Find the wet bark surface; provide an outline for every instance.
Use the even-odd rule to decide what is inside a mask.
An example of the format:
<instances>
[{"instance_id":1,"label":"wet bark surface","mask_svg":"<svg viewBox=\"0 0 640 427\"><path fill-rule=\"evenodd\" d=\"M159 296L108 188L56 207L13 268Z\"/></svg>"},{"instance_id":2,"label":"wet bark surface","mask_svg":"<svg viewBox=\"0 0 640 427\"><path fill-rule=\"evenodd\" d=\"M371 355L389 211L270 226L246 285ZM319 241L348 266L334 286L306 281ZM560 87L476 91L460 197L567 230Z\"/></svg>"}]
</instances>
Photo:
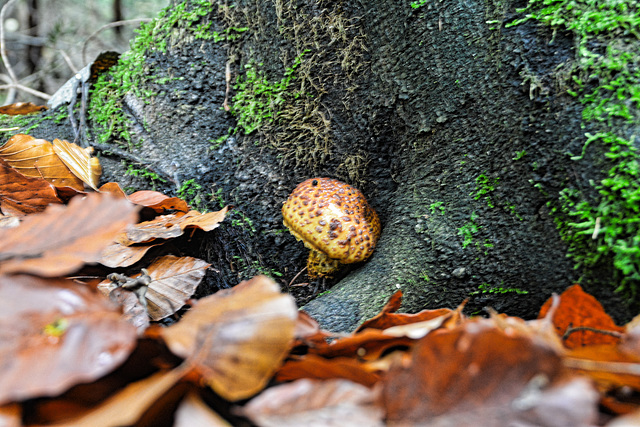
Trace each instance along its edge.
<instances>
[{"instance_id":1,"label":"wet bark surface","mask_svg":"<svg viewBox=\"0 0 640 427\"><path fill-rule=\"evenodd\" d=\"M518 2L481 0L434 1L414 10L406 1L380 0L355 2L239 2L232 11L215 11L202 19L213 23L209 31L221 31L233 24L250 28L239 38L216 43L187 36L176 27L164 53L150 49L145 61L146 87L156 94L141 100L129 93L122 101L135 139L134 153L168 178L161 190L174 193L186 180L195 179L212 209L222 202L237 207L227 224L208 236L195 237L186 250L208 260L218 272L209 276L196 295L207 295L259 272L282 273L276 277L326 329L346 331L378 312L390 295L400 288L404 294L403 311L414 312L425 308L454 307L468 298L467 313L481 313L484 307L528 318L535 317L540 306L553 292L560 292L579 278L546 205L569 183L587 186L588 180L602 176L595 159L570 160L570 154L580 153L584 139L580 104L564 92L562 73L574 58L572 37L528 23L506 29L504 23L515 19ZM361 189L382 220L383 231L374 256L327 283L332 290L310 301L313 283L307 287L290 287L291 281L304 266L308 250L284 230L279 209L291 190L301 181L314 176L336 177ZM212 150L213 142L235 126L235 118L221 107L225 101L232 104L233 90L227 93L227 63L234 83L247 63L259 64L270 82L279 80L303 51L295 85L307 95L284 102L278 119L245 136L240 131ZM584 284L618 321L629 318L628 308L612 293L613 287L594 281ZM140 188L148 184L125 175L119 157L103 154L104 178ZM48 125L33 130L32 135L52 138ZM295 282L308 282L302 274Z\"/></svg>"}]
</instances>

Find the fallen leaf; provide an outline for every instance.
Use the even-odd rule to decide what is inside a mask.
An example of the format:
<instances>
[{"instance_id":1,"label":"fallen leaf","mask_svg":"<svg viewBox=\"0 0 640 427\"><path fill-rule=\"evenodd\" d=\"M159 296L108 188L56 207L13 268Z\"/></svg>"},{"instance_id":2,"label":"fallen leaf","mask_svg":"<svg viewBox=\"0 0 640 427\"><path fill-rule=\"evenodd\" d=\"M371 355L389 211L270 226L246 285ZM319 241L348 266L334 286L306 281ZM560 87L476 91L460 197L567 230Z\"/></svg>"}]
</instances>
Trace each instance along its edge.
<instances>
[{"instance_id":1,"label":"fallen leaf","mask_svg":"<svg viewBox=\"0 0 640 427\"><path fill-rule=\"evenodd\" d=\"M397 347L408 347L413 345L415 341L404 336L398 337L386 334L382 331L375 329L368 329L361 332L345 337L336 339L329 343L318 343L308 351L311 353L317 354L326 358L341 357L346 357L359 358L365 360L373 360L377 359L385 352Z\"/></svg>"},{"instance_id":2,"label":"fallen leaf","mask_svg":"<svg viewBox=\"0 0 640 427\"><path fill-rule=\"evenodd\" d=\"M202 214L197 211L190 211L184 215L183 213L162 215L150 221L145 221L130 227L126 231L126 237L119 237L118 242L124 245L130 245L136 243L147 243L157 239L169 239L177 237L183 234L184 230L191 228L198 228L206 231L210 231L218 227L225 217L228 207L226 207L219 211Z\"/></svg>"},{"instance_id":3,"label":"fallen leaf","mask_svg":"<svg viewBox=\"0 0 640 427\"><path fill-rule=\"evenodd\" d=\"M112 194L114 197L119 198L125 198L127 197L125 193L121 188L118 183L114 182L110 182L103 184L98 190L98 191Z\"/></svg>"},{"instance_id":4,"label":"fallen leaf","mask_svg":"<svg viewBox=\"0 0 640 427\"><path fill-rule=\"evenodd\" d=\"M384 414L383 409L374 404L375 392L361 385L345 380L337 380L319 381L302 379L294 382L269 388L246 404L240 411L258 425L264 427L296 427L300 426L315 427L338 426L384 426L383 420Z\"/></svg>"},{"instance_id":5,"label":"fallen leaf","mask_svg":"<svg viewBox=\"0 0 640 427\"><path fill-rule=\"evenodd\" d=\"M125 320L137 328L138 335L142 335L149 326L150 322L146 308L140 303L136 294L125 289L117 288L110 291L108 295L111 301L122 308L122 315Z\"/></svg>"},{"instance_id":6,"label":"fallen leaf","mask_svg":"<svg viewBox=\"0 0 640 427\"><path fill-rule=\"evenodd\" d=\"M604 310L601 304L592 296L584 292L580 286L576 284L566 289L560 296L560 304L552 320L559 336L563 337L569 328L583 327L617 333L621 333L625 330L618 326ZM564 341L564 345L571 349L582 346L597 344L618 343L620 338L595 331L587 330L579 330L570 334ZM551 303L551 298L541 308L539 318L545 317Z\"/></svg>"},{"instance_id":7,"label":"fallen leaf","mask_svg":"<svg viewBox=\"0 0 640 427\"><path fill-rule=\"evenodd\" d=\"M509 421L502 424L488 422L490 415L504 417L509 420L517 409L512 406L514 401L530 387L541 390L558 376L562 368L560 356L550 348L516 332L509 334L494 327L490 320L467 321L459 327L434 331L421 340L411 349L411 359L394 364L382 380L384 385L382 398L387 410L387 418L390 425L438 425L429 423L437 417L445 417L450 423L440 425L476 425L480 419L483 426L500 425L509 425Z\"/></svg>"},{"instance_id":8,"label":"fallen leaf","mask_svg":"<svg viewBox=\"0 0 640 427\"><path fill-rule=\"evenodd\" d=\"M72 173L90 187L97 191L97 187L102 170L99 160L95 157L90 157L93 150L91 147L87 148L83 148L75 144L64 140L54 139L53 143L53 149L62 162L67 166Z\"/></svg>"},{"instance_id":9,"label":"fallen leaf","mask_svg":"<svg viewBox=\"0 0 640 427\"><path fill-rule=\"evenodd\" d=\"M42 213L27 216L20 226L12 229L0 229L0 239L3 243L0 253L0 271L6 273L25 272L49 277L60 276L74 272L84 264L98 261L104 249L126 225L134 222L137 217L137 207L123 199L115 199L109 194L91 193L85 199L73 198L68 206L52 205Z\"/></svg>"},{"instance_id":10,"label":"fallen leaf","mask_svg":"<svg viewBox=\"0 0 640 427\"><path fill-rule=\"evenodd\" d=\"M189 211L188 204L182 199L175 197L169 197L157 191L145 190L135 192L128 196L129 200L133 203L153 209L156 213L165 213L163 212L174 210L185 213Z\"/></svg>"},{"instance_id":11,"label":"fallen leaf","mask_svg":"<svg viewBox=\"0 0 640 427\"><path fill-rule=\"evenodd\" d=\"M617 387L630 387L636 390L640 391L640 355L628 353L620 350L619 346L608 344L602 344L576 348L572 350L562 359L565 366L575 371L589 376L596 382L602 391L607 391Z\"/></svg>"},{"instance_id":12,"label":"fallen leaf","mask_svg":"<svg viewBox=\"0 0 640 427\"><path fill-rule=\"evenodd\" d=\"M313 346L318 343L325 344L327 338L331 336L330 333L321 330L318 323L309 315L303 311L299 311L294 333L296 341L294 346L301 345L306 345Z\"/></svg>"},{"instance_id":13,"label":"fallen leaf","mask_svg":"<svg viewBox=\"0 0 640 427\"><path fill-rule=\"evenodd\" d=\"M145 245L133 245L127 246L117 242L113 242L104 249L98 262L106 267L113 268L127 267L132 265L141 260L148 251L152 248L160 245L160 243Z\"/></svg>"},{"instance_id":14,"label":"fallen leaf","mask_svg":"<svg viewBox=\"0 0 640 427\"><path fill-rule=\"evenodd\" d=\"M207 405L203 401L196 393L190 391L180 404L176 412L175 417L174 427L231 427L231 425L216 413Z\"/></svg>"},{"instance_id":15,"label":"fallen leaf","mask_svg":"<svg viewBox=\"0 0 640 427\"><path fill-rule=\"evenodd\" d=\"M145 416L152 406L159 404L160 398L174 390L174 394L170 400L177 401L186 393L186 387L176 389L176 385L185 374L184 368L177 368L170 371L160 372L142 380L130 384L122 390L99 405L86 415L79 418L68 420L61 424L50 425L50 427L106 427L136 425L139 420ZM166 419L172 415L168 410L161 419ZM141 425L154 425L153 422Z\"/></svg>"},{"instance_id":16,"label":"fallen leaf","mask_svg":"<svg viewBox=\"0 0 640 427\"><path fill-rule=\"evenodd\" d=\"M278 285L272 280L264 276L258 276L233 288L201 299L179 322L163 330L162 334L168 346L174 354L187 358L190 364L201 373L204 381L217 393L224 398L232 401L247 398L262 390L286 357L293 341L297 310L295 303L291 296L281 293Z\"/></svg>"},{"instance_id":17,"label":"fallen leaf","mask_svg":"<svg viewBox=\"0 0 640 427\"><path fill-rule=\"evenodd\" d=\"M282 382L295 380L304 378L313 379L346 379L365 386L371 387L380 380L380 375L367 368L367 365L353 358L340 357L328 359L312 354L308 354L300 357L293 357L286 361L284 365L279 369L276 375L276 380Z\"/></svg>"},{"instance_id":18,"label":"fallen leaf","mask_svg":"<svg viewBox=\"0 0 640 427\"><path fill-rule=\"evenodd\" d=\"M25 275L0 276L0 378L0 403L58 394L78 383L92 381L111 371L125 360L134 348L137 339L135 328L121 319L120 313L102 297L92 292L90 288L61 279L46 279Z\"/></svg>"},{"instance_id":19,"label":"fallen leaf","mask_svg":"<svg viewBox=\"0 0 640 427\"><path fill-rule=\"evenodd\" d=\"M0 114L11 115L24 115L31 114L44 111L48 109L46 106L36 105L31 102L19 102L0 107Z\"/></svg>"},{"instance_id":20,"label":"fallen leaf","mask_svg":"<svg viewBox=\"0 0 640 427\"><path fill-rule=\"evenodd\" d=\"M16 215L20 216L40 212L51 204L58 204L62 202L58 197L54 186L50 183L40 178L30 178L21 174L7 164L4 160L0 159L0 208L4 214Z\"/></svg>"},{"instance_id":21,"label":"fallen leaf","mask_svg":"<svg viewBox=\"0 0 640 427\"><path fill-rule=\"evenodd\" d=\"M14 228L20 225L20 220L18 216L9 216L0 214L0 228Z\"/></svg>"},{"instance_id":22,"label":"fallen leaf","mask_svg":"<svg viewBox=\"0 0 640 427\"><path fill-rule=\"evenodd\" d=\"M43 139L36 139L32 136L21 134L17 134L8 140L0 149L0 157L6 161L10 166L25 176L32 177L42 178L58 187L71 187L77 190L82 191L84 187L82 180L75 176L56 154L51 143Z\"/></svg>"},{"instance_id":23,"label":"fallen leaf","mask_svg":"<svg viewBox=\"0 0 640 427\"><path fill-rule=\"evenodd\" d=\"M5 427L22 427L22 408L17 404L13 403L0 406L0 426Z\"/></svg>"},{"instance_id":24,"label":"fallen leaf","mask_svg":"<svg viewBox=\"0 0 640 427\"><path fill-rule=\"evenodd\" d=\"M192 296L205 274L209 264L202 260L190 257L179 257L169 255L156 259L147 269L152 280L145 295L148 303L148 313L152 320L159 320L172 314L184 306L187 300Z\"/></svg>"}]
</instances>

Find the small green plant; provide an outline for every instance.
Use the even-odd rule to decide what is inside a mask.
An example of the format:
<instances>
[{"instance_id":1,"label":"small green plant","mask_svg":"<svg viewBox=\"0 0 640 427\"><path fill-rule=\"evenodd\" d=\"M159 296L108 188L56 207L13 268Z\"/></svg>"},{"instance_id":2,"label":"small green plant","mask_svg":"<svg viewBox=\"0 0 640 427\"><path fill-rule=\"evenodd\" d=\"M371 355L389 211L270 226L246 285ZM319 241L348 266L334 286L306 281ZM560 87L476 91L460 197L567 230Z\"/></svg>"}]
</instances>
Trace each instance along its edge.
<instances>
[{"instance_id":1,"label":"small green plant","mask_svg":"<svg viewBox=\"0 0 640 427\"><path fill-rule=\"evenodd\" d=\"M211 194L211 200L213 201L217 201L218 204L220 208L224 208L226 205L226 203L223 196L223 188L218 188L215 193Z\"/></svg>"},{"instance_id":2,"label":"small green plant","mask_svg":"<svg viewBox=\"0 0 640 427\"><path fill-rule=\"evenodd\" d=\"M239 76L235 87L236 93L231 111L237 120L237 130L241 130L245 134L250 134L261 127L266 122L273 122L277 116L279 107L283 104L286 96L300 97L299 93L289 93L289 86L295 77L295 71L301 63L303 55L308 51L304 51L295 58L291 67L285 70L284 77L278 82L272 83L268 81L263 71L259 68L262 64L249 63L245 65L245 73L243 77Z\"/></svg>"},{"instance_id":3,"label":"small green plant","mask_svg":"<svg viewBox=\"0 0 640 427\"><path fill-rule=\"evenodd\" d=\"M156 189L156 182L160 182L164 183L167 181L161 177L156 173L149 170L143 167L136 167L132 164L128 164L124 161L122 161L123 165L126 165L127 169L125 174L133 176L140 178L147 179L151 184L153 189Z\"/></svg>"},{"instance_id":4,"label":"small green plant","mask_svg":"<svg viewBox=\"0 0 640 427\"><path fill-rule=\"evenodd\" d=\"M436 210L439 210L442 216L443 215L445 214L445 209L442 205L445 203L441 201L439 201L430 204L429 209L432 215L436 213Z\"/></svg>"},{"instance_id":5,"label":"small green plant","mask_svg":"<svg viewBox=\"0 0 640 427\"><path fill-rule=\"evenodd\" d=\"M427 4L428 0L418 0L414 1L410 4L411 8L416 9L417 9Z\"/></svg>"},{"instance_id":6,"label":"small green plant","mask_svg":"<svg viewBox=\"0 0 640 427\"><path fill-rule=\"evenodd\" d=\"M476 178L476 187L475 196L473 193L470 195L474 195L474 200L479 200L482 196L490 208L495 207L489 194L494 191L499 179L497 177L492 179L483 173Z\"/></svg>"},{"instance_id":7,"label":"small green plant","mask_svg":"<svg viewBox=\"0 0 640 427\"><path fill-rule=\"evenodd\" d=\"M241 211L237 209L232 209L231 213L238 216L238 218L234 218L232 217L231 221L231 225L235 227L239 227L243 228L247 230L252 234L256 232L254 225L252 220L248 217Z\"/></svg>"},{"instance_id":8,"label":"small green plant","mask_svg":"<svg viewBox=\"0 0 640 427\"><path fill-rule=\"evenodd\" d=\"M482 283L484 284L479 285L478 290L474 291L469 294L471 296L490 293L491 294L518 293L516 294L528 294L530 291L523 290L516 288L506 288L501 286L495 287L491 287L491 285L487 283Z\"/></svg>"},{"instance_id":9,"label":"small green plant","mask_svg":"<svg viewBox=\"0 0 640 427\"><path fill-rule=\"evenodd\" d=\"M514 161L517 161L521 159L527 154L526 150L521 150L523 151L517 151L514 153L515 155L513 158Z\"/></svg>"},{"instance_id":10,"label":"small green plant","mask_svg":"<svg viewBox=\"0 0 640 427\"><path fill-rule=\"evenodd\" d=\"M230 134L229 133L219 137L214 140L214 139L209 140L212 144L210 147L211 150L215 150L219 148L230 136Z\"/></svg>"},{"instance_id":11,"label":"small green plant","mask_svg":"<svg viewBox=\"0 0 640 427\"><path fill-rule=\"evenodd\" d=\"M189 179L183 183L181 187L178 191L179 197L187 202L190 206L197 207L200 211L204 212L206 210L203 206L202 193L202 186L195 181L195 179Z\"/></svg>"},{"instance_id":12,"label":"small green plant","mask_svg":"<svg viewBox=\"0 0 640 427\"><path fill-rule=\"evenodd\" d=\"M473 235L477 233L481 227L474 222L478 217L474 210L471 215L469 221L459 228L457 234L463 236L463 249L473 242Z\"/></svg>"}]
</instances>

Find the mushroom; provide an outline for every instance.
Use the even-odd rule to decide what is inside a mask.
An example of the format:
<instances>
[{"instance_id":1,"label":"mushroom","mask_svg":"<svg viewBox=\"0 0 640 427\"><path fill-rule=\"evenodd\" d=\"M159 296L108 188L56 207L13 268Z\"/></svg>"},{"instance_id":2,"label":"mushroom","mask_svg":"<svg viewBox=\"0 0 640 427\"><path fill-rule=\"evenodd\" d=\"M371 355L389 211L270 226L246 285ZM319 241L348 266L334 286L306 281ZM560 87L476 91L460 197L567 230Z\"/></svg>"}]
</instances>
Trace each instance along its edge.
<instances>
[{"instance_id":1,"label":"mushroom","mask_svg":"<svg viewBox=\"0 0 640 427\"><path fill-rule=\"evenodd\" d=\"M369 205L361 192L348 184L329 178L312 178L301 183L296 187L282 207L283 223L295 237L311 250L307 264L309 278L330 277L332 273L339 269L341 264L350 264L365 260L373 253L381 230L379 218L376 213Z\"/></svg>"}]
</instances>

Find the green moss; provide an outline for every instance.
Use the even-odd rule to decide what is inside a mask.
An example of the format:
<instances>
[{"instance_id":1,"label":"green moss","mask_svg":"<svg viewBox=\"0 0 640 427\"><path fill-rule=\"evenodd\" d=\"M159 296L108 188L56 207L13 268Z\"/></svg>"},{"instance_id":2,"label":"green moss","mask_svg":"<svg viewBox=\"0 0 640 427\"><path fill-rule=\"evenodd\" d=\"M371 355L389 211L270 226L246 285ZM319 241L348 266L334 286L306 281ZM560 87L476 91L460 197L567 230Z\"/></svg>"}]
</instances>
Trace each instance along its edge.
<instances>
[{"instance_id":1,"label":"green moss","mask_svg":"<svg viewBox=\"0 0 640 427\"><path fill-rule=\"evenodd\" d=\"M528 294L528 291L516 288L506 288L502 286L492 287L489 283L484 283L478 286L478 290L470 293L471 296L488 293L493 294L515 293L520 294Z\"/></svg>"},{"instance_id":2,"label":"green moss","mask_svg":"<svg viewBox=\"0 0 640 427\"><path fill-rule=\"evenodd\" d=\"M560 232L569 245L569 252L583 273L613 270L613 279L619 291L624 290L635 299L640 278L640 160L634 139L634 127L638 121L640 101L640 56L638 51L640 34L640 14L639 1L633 0L530 0L526 8L519 11L526 13L525 17L509 25L516 25L527 20L536 20L553 28L572 31L577 48L575 62L569 94L576 97L583 105L583 121L596 132L586 133L582 155L572 157L579 161L588 149L605 154L596 162L601 162L608 171L605 178L591 184L599 196L593 200L578 189L566 189L560 193L560 203L553 207Z\"/></svg>"},{"instance_id":3,"label":"green moss","mask_svg":"<svg viewBox=\"0 0 640 427\"><path fill-rule=\"evenodd\" d=\"M490 178L485 174L483 173L476 178L476 188L474 196L475 201L481 199L479 198L484 198L490 208L495 207L491 198L490 194L494 191L497 184L500 178Z\"/></svg>"},{"instance_id":4,"label":"green moss","mask_svg":"<svg viewBox=\"0 0 640 427\"><path fill-rule=\"evenodd\" d=\"M471 213L470 220L458 229L458 233L456 234L463 236L463 249L473 242L473 236L479 231L480 227L475 222L478 217L475 211Z\"/></svg>"},{"instance_id":5,"label":"green moss","mask_svg":"<svg viewBox=\"0 0 640 427\"><path fill-rule=\"evenodd\" d=\"M217 33L210 31L210 22L202 22L204 18L213 12L219 6L208 0L190 0L166 8L160 12L157 18L150 22L141 24L136 37L131 43L130 50L121 55L119 62L109 72L100 76L93 86L88 112L97 133L95 142L104 143L110 140L126 145L131 145L131 136L128 130L129 120L122 110L124 94L131 92L141 99L149 98L155 94L145 87L145 82L153 78L145 68L145 56L154 51L165 53L170 45L176 44L191 37L198 39L213 39ZM237 37L246 28L236 28L223 32L225 38Z\"/></svg>"}]
</instances>

